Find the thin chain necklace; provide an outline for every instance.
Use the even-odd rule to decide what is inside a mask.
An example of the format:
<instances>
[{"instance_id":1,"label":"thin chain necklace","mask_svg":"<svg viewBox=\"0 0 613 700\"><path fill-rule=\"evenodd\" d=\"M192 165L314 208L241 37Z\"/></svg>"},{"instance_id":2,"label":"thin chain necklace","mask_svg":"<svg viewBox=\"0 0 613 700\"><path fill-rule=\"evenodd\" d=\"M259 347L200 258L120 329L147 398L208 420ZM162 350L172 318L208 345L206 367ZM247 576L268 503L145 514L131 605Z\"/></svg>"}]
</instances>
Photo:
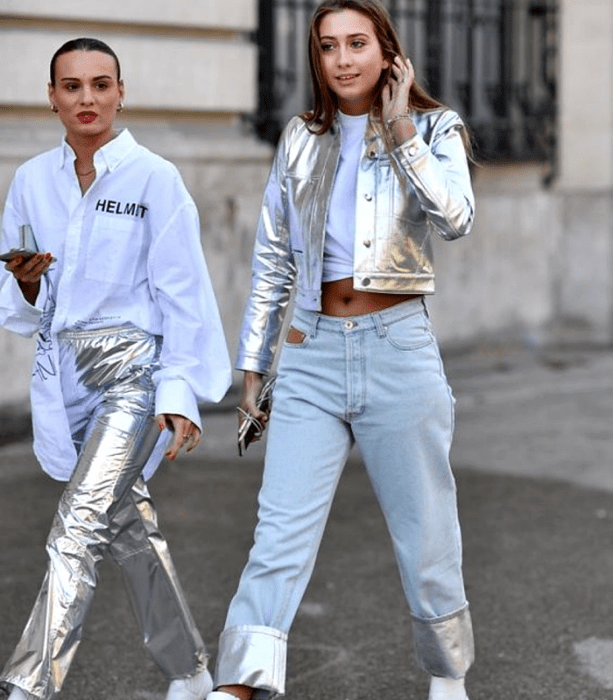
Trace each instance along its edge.
<instances>
[{"instance_id":1,"label":"thin chain necklace","mask_svg":"<svg viewBox=\"0 0 613 700\"><path fill-rule=\"evenodd\" d=\"M79 173L75 168L75 171L79 177L84 177L89 175L96 171L94 167L93 169L89 171L84 173Z\"/></svg>"}]
</instances>

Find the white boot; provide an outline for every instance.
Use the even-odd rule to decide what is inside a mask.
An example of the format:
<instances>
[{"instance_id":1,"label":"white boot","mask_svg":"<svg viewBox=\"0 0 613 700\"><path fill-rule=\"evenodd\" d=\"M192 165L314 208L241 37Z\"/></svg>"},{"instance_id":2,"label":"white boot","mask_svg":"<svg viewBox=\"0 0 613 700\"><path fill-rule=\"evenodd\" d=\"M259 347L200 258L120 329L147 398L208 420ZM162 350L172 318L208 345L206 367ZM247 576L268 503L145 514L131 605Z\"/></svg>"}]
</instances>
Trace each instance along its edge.
<instances>
[{"instance_id":1,"label":"white boot","mask_svg":"<svg viewBox=\"0 0 613 700\"><path fill-rule=\"evenodd\" d=\"M13 688L7 700L28 700L33 697L25 691L17 686L13 686Z\"/></svg>"},{"instance_id":2,"label":"white boot","mask_svg":"<svg viewBox=\"0 0 613 700\"><path fill-rule=\"evenodd\" d=\"M205 669L191 677L176 679L171 682L166 696L166 700L204 700L213 688L213 682L209 670Z\"/></svg>"},{"instance_id":3,"label":"white boot","mask_svg":"<svg viewBox=\"0 0 613 700\"><path fill-rule=\"evenodd\" d=\"M456 679L431 676L431 680L428 700L469 700L465 688L464 678Z\"/></svg>"}]
</instances>

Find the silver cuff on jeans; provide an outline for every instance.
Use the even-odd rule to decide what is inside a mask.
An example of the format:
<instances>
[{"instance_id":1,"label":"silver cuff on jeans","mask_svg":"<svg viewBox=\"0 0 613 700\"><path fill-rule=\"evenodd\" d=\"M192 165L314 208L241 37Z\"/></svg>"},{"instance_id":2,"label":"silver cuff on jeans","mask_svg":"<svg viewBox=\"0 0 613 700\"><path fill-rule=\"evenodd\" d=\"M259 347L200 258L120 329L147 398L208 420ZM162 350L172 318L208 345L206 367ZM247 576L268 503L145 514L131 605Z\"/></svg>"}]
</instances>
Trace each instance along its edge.
<instances>
[{"instance_id":1,"label":"silver cuff on jeans","mask_svg":"<svg viewBox=\"0 0 613 700\"><path fill-rule=\"evenodd\" d=\"M474 646L473 633L470 613L468 605L460 610L442 617L430 619L424 619L413 616L413 640L417 663L421 670L433 676L453 678L463 678L474 660Z\"/></svg>"},{"instance_id":2,"label":"silver cuff on jeans","mask_svg":"<svg viewBox=\"0 0 613 700\"><path fill-rule=\"evenodd\" d=\"M220 638L215 681L216 687L227 685L246 685L263 692L256 692L255 698L273 697L277 694L284 695L285 689L287 634L271 627L255 625L235 626L223 631Z\"/></svg>"}]
</instances>

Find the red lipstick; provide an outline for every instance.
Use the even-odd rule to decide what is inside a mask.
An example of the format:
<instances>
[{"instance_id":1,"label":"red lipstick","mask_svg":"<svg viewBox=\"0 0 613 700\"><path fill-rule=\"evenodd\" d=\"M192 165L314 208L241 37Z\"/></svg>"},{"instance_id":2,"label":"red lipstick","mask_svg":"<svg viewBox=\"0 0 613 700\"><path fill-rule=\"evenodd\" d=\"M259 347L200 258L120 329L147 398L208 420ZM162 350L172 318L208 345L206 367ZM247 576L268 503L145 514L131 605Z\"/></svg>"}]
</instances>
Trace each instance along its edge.
<instances>
[{"instance_id":1,"label":"red lipstick","mask_svg":"<svg viewBox=\"0 0 613 700\"><path fill-rule=\"evenodd\" d=\"M85 111L84 112L78 113L77 117L81 123L86 124L93 122L97 118L97 114L93 112Z\"/></svg>"}]
</instances>

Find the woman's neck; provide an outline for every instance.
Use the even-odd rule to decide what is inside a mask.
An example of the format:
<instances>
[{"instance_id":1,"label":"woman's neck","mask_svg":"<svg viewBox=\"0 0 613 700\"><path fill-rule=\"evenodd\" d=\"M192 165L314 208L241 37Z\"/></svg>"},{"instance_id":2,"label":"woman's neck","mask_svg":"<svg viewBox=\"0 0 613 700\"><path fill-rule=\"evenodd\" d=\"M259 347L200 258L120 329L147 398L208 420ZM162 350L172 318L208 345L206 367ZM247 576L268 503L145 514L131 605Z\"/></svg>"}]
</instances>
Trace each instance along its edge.
<instances>
[{"instance_id":1,"label":"woman's neck","mask_svg":"<svg viewBox=\"0 0 613 700\"><path fill-rule=\"evenodd\" d=\"M112 140L116 136L116 132L112 132L92 137L83 137L73 134L67 135L66 140L76 154L76 162L85 166L93 164L94 155L96 151Z\"/></svg>"},{"instance_id":2,"label":"woman's neck","mask_svg":"<svg viewBox=\"0 0 613 700\"><path fill-rule=\"evenodd\" d=\"M364 112L359 114L349 114L345 113L342 109L339 108L338 112L342 117L346 117L349 120L355 119L356 120L362 119L369 116L369 111Z\"/></svg>"}]
</instances>

